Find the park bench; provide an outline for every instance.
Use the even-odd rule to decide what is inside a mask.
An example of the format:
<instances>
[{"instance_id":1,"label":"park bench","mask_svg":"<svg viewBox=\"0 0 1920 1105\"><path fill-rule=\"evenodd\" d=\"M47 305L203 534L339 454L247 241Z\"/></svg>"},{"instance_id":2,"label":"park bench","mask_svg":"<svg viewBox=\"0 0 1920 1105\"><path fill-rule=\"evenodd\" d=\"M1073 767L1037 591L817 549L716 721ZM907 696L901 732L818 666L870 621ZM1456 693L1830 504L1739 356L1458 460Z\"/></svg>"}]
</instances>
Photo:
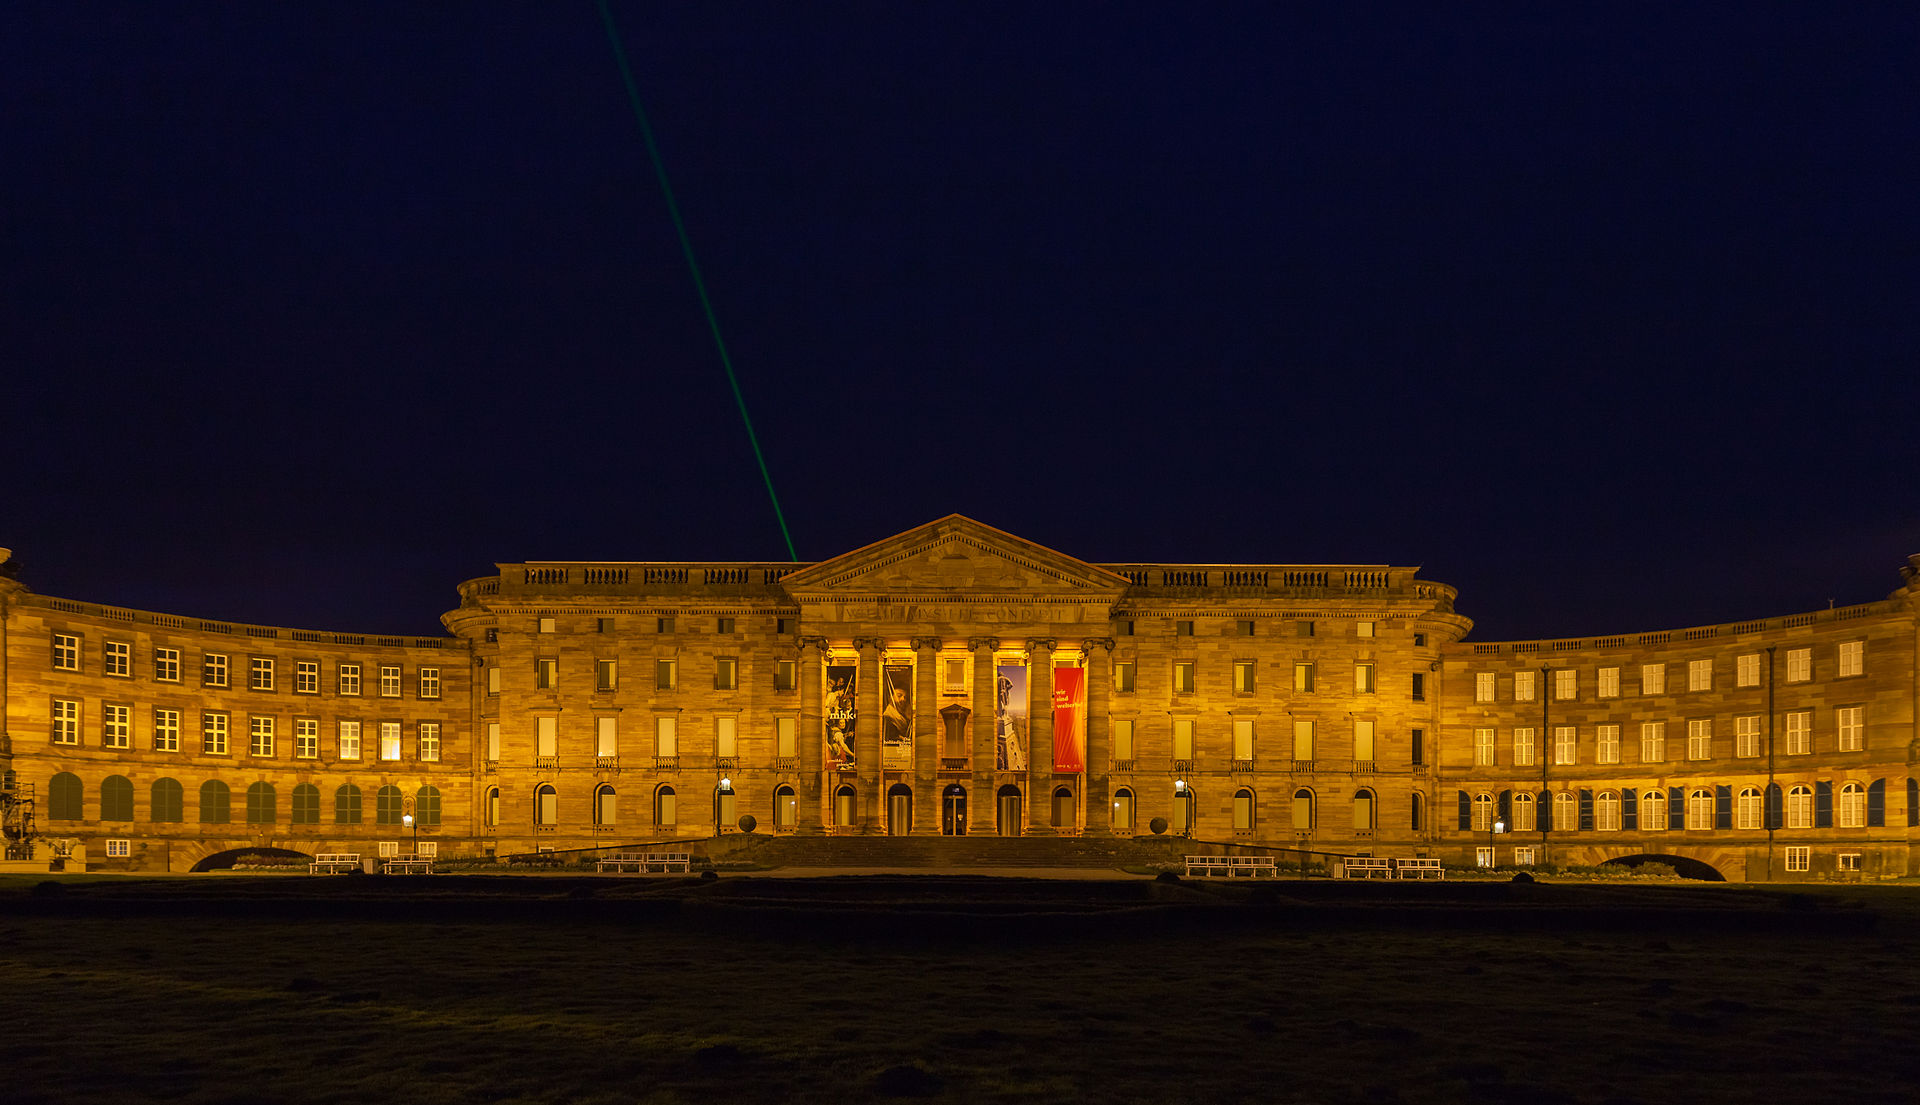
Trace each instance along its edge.
<instances>
[{"instance_id":1,"label":"park bench","mask_svg":"<svg viewBox=\"0 0 1920 1105\"><path fill-rule=\"evenodd\" d=\"M644 861L644 854L635 852L620 852L605 856L598 860L597 871L604 873L610 870L616 873L624 872L629 865L637 873L641 872Z\"/></svg>"},{"instance_id":2,"label":"park bench","mask_svg":"<svg viewBox=\"0 0 1920 1105\"><path fill-rule=\"evenodd\" d=\"M1227 873L1231 876L1246 875L1252 877L1258 877L1263 875L1278 876L1278 870L1275 857L1264 855L1230 856L1231 864Z\"/></svg>"},{"instance_id":3,"label":"park bench","mask_svg":"<svg viewBox=\"0 0 1920 1105\"><path fill-rule=\"evenodd\" d=\"M1390 879L1394 877L1392 866L1388 859L1379 857L1346 857L1342 863L1345 878L1383 878Z\"/></svg>"},{"instance_id":4,"label":"park bench","mask_svg":"<svg viewBox=\"0 0 1920 1105\"><path fill-rule=\"evenodd\" d=\"M344 853L322 853L314 856L309 866L310 874L343 874L360 869L360 858L358 854Z\"/></svg>"},{"instance_id":5,"label":"park bench","mask_svg":"<svg viewBox=\"0 0 1920 1105\"><path fill-rule=\"evenodd\" d=\"M653 871L656 867L662 873L672 873L677 869L679 873L690 873L691 855L684 852L652 852L642 854L640 858L641 865L640 869L643 873Z\"/></svg>"},{"instance_id":6,"label":"park bench","mask_svg":"<svg viewBox=\"0 0 1920 1105\"><path fill-rule=\"evenodd\" d=\"M1184 857L1187 876L1202 875L1229 874L1231 866L1231 858L1225 856L1189 855Z\"/></svg>"},{"instance_id":7,"label":"park bench","mask_svg":"<svg viewBox=\"0 0 1920 1105\"><path fill-rule=\"evenodd\" d=\"M1431 877L1444 880L1444 871L1438 859L1420 858L1416 859L1400 859L1395 862L1395 875L1401 879L1424 879Z\"/></svg>"},{"instance_id":8,"label":"park bench","mask_svg":"<svg viewBox=\"0 0 1920 1105\"><path fill-rule=\"evenodd\" d=\"M424 874L431 875L433 871L433 858L425 855L395 855L384 862L382 871L386 874Z\"/></svg>"}]
</instances>

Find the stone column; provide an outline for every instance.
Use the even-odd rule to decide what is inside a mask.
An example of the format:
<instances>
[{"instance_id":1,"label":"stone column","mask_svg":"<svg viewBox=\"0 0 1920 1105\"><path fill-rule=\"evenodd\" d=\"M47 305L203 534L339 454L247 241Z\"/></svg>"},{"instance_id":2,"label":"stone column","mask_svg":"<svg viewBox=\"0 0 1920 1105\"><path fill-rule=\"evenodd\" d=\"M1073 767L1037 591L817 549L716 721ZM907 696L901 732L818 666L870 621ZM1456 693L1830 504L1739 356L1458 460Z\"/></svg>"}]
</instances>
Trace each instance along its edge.
<instances>
[{"instance_id":1,"label":"stone column","mask_svg":"<svg viewBox=\"0 0 1920 1105\"><path fill-rule=\"evenodd\" d=\"M854 736L858 783L859 833L867 834L883 831L880 820L884 806L884 796L881 792L880 712L883 707L881 677L882 640L878 638L855 638L853 644L859 653L856 700L859 704Z\"/></svg>"},{"instance_id":2,"label":"stone column","mask_svg":"<svg viewBox=\"0 0 1920 1105\"><path fill-rule=\"evenodd\" d=\"M1053 727L1052 702L1053 683L1052 656L1057 643L1052 639L1029 639L1026 644L1028 657L1029 705L1029 740L1027 806L1027 833L1037 835L1052 834Z\"/></svg>"},{"instance_id":3,"label":"stone column","mask_svg":"<svg viewBox=\"0 0 1920 1105\"><path fill-rule=\"evenodd\" d=\"M911 832L915 835L940 835L938 766L941 738L939 713L939 651L942 641L933 637L918 637L911 641L916 653L914 689L914 747L912 776L914 820Z\"/></svg>"},{"instance_id":4,"label":"stone column","mask_svg":"<svg viewBox=\"0 0 1920 1105\"><path fill-rule=\"evenodd\" d=\"M1110 834L1112 830L1112 813L1109 776L1111 759L1108 708L1111 679L1111 652L1114 646L1113 638L1094 638L1083 643L1082 648L1086 688L1086 760L1082 791L1082 832Z\"/></svg>"},{"instance_id":5,"label":"stone column","mask_svg":"<svg viewBox=\"0 0 1920 1105\"><path fill-rule=\"evenodd\" d=\"M971 766L972 781L968 797L968 833L991 835L995 830L996 753L995 744L997 697L994 652L1000 645L996 638L969 638L968 647L973 656L972 692L973 698Z\"/></svg>"},{"instance_id":6,"label":"stone column","mask_svg":"<svg viewBox=\"0 0 1920 1105\"><path fill-rule=\"evenodd\" d=\"M799 683L801 708L796 724L796 833L818 834L823 831L828 790L824 780L824 746L823 670L827 644L825 637L805 637L800 640Z\"/></svg>"}]
</instances>

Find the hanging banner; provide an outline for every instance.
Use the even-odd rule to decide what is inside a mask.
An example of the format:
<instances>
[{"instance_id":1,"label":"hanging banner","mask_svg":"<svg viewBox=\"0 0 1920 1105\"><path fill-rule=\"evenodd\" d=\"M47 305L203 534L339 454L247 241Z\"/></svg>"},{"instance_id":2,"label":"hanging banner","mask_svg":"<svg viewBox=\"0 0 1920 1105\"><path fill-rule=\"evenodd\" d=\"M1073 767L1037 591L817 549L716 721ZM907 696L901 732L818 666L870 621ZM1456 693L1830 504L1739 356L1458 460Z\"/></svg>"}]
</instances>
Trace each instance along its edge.
<instances>
[{"instance_id":1,"label":"hanging banner","mask_svg":"<svg viewBox=\"0 0 1920 1105\"><path fill-rule=\"evenodd\" d=\"M904 664L886 664L882 669L883 683L881 722L881 747L882 769L889 771L911 771L913 766L913 738L912 665Z\"/></svg>"},{"instance_id":2,"label":"hanging banner","mask_svg":"<svg viewBox=\"0 0 1920 1105\"><path fill-rule=\"evenodd\" d=\"M996 751L996 770L1018 772L1027 770L1028 672L1024 664L1007 664L997 666Z\"/></svg>"},{"instance_id":3,"label":"hanging banner","mask_svg":"<svg viewBox=\"0 0 1920 1105\"><path fill-rule=\"evenodd\" d=\"M1086 723L1085 694L1085 670L1077 667L1062 667L1054 669L1053 710L1053 770L1062 773L1078 773L1084 770Z\"/></svg>"},{"instance_id":4,"label":"hanging banner","mask_svg":"<svg viewBox=\"0 0 1920 1105\"><path fill-rule=\"evenodd\" d=\"M827 686L824 705L825 766L829 770L850 769L855 766L854 736L857 713L856 694L858 667L852 664L830 665L826 667Z\"/></svg>"}]
</instances>

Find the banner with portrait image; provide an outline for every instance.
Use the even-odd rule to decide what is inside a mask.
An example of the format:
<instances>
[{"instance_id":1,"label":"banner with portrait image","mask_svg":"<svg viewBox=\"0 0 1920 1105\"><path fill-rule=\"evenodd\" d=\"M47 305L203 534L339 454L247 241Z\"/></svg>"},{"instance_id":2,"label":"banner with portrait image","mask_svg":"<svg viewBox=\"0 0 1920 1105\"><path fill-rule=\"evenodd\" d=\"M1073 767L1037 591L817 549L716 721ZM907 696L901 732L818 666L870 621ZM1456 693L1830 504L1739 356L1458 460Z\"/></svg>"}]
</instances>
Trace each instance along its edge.
<instances>
[{"instance_id":1,"label":"banner with portrait image","mask_svg":"<svg viewBox=\"0 0 1920 1105\"><path fill-rule=\"evenodd\" d=\"M1028 673L1025 664L1003 664L996 667L996 769L1003 771L1027 771Z\"/></svg>"},{"instance_id":2,"label":"banner with portrait image","mask_svg":"<svg viewBox=\"0 0 1920 1105\"><path fill-rule=\"evenodd\" d=\"M1085 670L1077 667L1061 667L1054 670L1053 709L1053 764L1055 772L1076 773L1084 770L1086 725Z\"/></svg>"},{"instance_id":3,"label":"banner with portrait image","mask_svg":"<svg viewBox=\"0 0 1920 1105\"><path fill-rule=\"evenodd\" d=\"M828 770L854 767L856 763L854 747L855 724L857 717L857 664L829 664L826 668L827 683L824 704L824 743L825 765Z\"/></svg>"},{"instance_id":4,"label":"banner with portrait image","mask_svg":"<svg viewBox=\"0 0 1920 1105\"><path fill-rule=\"evenodd\" d=\"M882 669L881 749L882 769L890 771L910 771L913 766L913 668L911 664L885 664Z\"/></svg>"}]
</instances>

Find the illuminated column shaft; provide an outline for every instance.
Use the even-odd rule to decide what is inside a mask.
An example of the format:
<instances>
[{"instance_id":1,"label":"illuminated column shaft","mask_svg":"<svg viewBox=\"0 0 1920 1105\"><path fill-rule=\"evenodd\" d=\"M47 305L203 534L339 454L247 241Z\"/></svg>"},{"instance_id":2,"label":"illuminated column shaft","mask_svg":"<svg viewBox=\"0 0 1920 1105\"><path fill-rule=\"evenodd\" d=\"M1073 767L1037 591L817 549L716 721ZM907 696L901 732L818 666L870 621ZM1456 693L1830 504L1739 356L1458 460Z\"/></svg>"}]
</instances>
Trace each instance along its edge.
<instances>
[{"instance_id":1,"label":"illuminated column shaft","mask_svg":"<svg viewBox=\"0 0 1920 1105\"><path fill-rule=\"evenodd\" d=\"M816 833L821 831L828 788L823 785L824 753L823 668L826 642L819 638L807 638L802 641L799 670L801 707L797 723L796 753L798 788L796 816L796 832Z\"/></svg>"},{"instance_id":2,"label":"illuminated column shaft","mask_svg":"<svg viewBox=\"0 0 1920 1105\"><path fill-rule=\"evenodd\" d=\"M880 716L885 704L881 676L882 647L879 639L862 639L854 641L859 654L856 698L859 704L854 736L859 785L859 832L874 833L880 829L879 816L884 804L884 796L880 794L881 780Z\"/></svg>"},{"instance_id":3,"label":"illuminated column shaft","mask_svg":"<svg viewBox=\"0 0 1920 1105\"><path fill-rule=\"evenodd\" d=\"M1110 746L1109 741L1108 698L1111 680L1111 641L1090 641L1084 648L1086 703L1085 756L1081 811L1084 831L1110 832L1112 811L1109 793Z\"/></svg>"},{"instance_id":4,"label":"illuminated column shaft","mask_svg":"<svg viewBox=\"0 0 1920 1105\"><path fill-rule=\"evenodd\" d=\"M914 735L913 769L910 781L913 791L914 818L911 832L917 834L938 834L940 830L937 770L941 742L937 674L939 640L921 637L915 642L916 652L913 731Z\"/></svg>"},{"instance_id":5,"label":"illuminated column shaft","mask_svg":"<svg viewBox=\"0 0 1920 1105\"><path fill-rule=\"evenodd\" d=\"M1029 717L1029 771L1027 831L1034 834L1052 833L1052 808L1053 720L1052 703L1053 681L1052 658L1054 642L1050 640L1028 641L1028 674L1030 690Z\"/></svg>"},{"instance_id":6,"label":"illuminated column shaft","mask_svg":"<svg viewBox=\"0 0 1920 1105\"><path fill-rule=\"evenodd\" d=\"M991 834L995 825L997 690L994 652L999 643L991 638L975 638L968 642L973 653L972 774L972 782L968 805L968 832L974 834Z\"/></svg>"}]
</instances>

